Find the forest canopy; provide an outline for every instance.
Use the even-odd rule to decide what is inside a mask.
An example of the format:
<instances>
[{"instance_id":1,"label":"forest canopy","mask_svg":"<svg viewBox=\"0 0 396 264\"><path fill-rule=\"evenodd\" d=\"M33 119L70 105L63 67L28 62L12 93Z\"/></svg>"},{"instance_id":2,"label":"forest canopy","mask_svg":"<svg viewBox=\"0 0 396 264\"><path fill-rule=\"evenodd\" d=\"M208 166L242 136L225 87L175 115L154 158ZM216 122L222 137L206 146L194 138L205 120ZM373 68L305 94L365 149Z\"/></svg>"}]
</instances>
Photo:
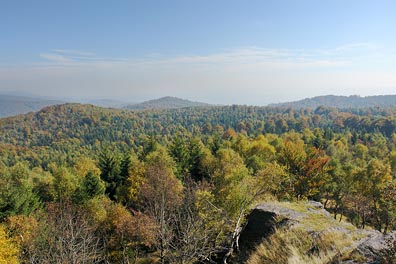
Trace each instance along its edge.
<instances>
[{"instance_id":1,"label":"forest canopy","mask_svg":"<svg viewBox=\"0 0 396 264\"><path fill-rule=\"evenodd\" d=\"M75 263L76 259L92 263L141 263L147 261L165 263L207 263L230 261L238 246L238 238L249 210L259 201L270 199L291 201L309 199L320 201L336 217L345 216L356 226L362 228L369 226L385 233L393 229L396 222L396 131L395 108L365 108L345 110L327 107L297 110L277 107L228 106L136 111L106 109L89 105L67 104L47 107L38 112L9 118L0 119L0 244L9 249L7 254L0 252L0 258L7 258L7 263Z\"/></svg>"}]
</instances>

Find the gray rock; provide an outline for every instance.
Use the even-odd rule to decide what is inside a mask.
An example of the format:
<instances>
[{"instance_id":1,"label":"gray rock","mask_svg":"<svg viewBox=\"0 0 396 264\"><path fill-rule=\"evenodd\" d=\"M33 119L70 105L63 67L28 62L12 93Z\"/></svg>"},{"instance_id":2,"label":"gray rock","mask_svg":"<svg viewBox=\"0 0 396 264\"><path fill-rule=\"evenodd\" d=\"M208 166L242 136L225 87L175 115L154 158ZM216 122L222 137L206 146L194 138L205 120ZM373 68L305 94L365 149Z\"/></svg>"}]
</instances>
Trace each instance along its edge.
<instances>
[{"instance_id":1,"label":"gray rock","mask_svg":"<svg viewBox=\"0 0 396 264\"><path fill-rule=\"evenodd\" d=\"M373 230L358 230L362 234L367 235L359 241L355 251L366 258L367 263L373 264L376 263L380 263L380 257L381 251L388 247L387 243L388 239L395 240L395 233L391 233L387 235L383 235L381 232Z\"/></svg>"},{"instance_id":2,"label":"gray rock","mask_svg":"<svg viewBox=\"0 0 396 264\"><path fill-rule=\"evenodd\" d=\"M317 209L324 209L324 207L322 203L316 201L310 200L308 202L308 206L311 206Z\"/></svg>"},{"instance_id":3,"label":"gray rock","mask_svg":"<svg viewBox=\"0 0 396 264\"><path fill-rule=\"evenodd\" d=\"M263 203L257 206L256 206L254 210L256 210L273 213L276 216L289 219L290 220L298 221L306 217L306 214L299 212L296 211L288 208L282 207L272 203Z\"/></svg>"}]
</instances>

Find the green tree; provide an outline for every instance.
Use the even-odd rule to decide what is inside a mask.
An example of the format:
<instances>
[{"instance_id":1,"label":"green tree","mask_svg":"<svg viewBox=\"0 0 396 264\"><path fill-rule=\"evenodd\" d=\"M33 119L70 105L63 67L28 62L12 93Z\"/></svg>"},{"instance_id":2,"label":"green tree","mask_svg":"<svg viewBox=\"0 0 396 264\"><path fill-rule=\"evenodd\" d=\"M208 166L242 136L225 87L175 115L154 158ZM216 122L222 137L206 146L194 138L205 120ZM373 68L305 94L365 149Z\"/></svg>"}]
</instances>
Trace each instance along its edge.
<instances>
[{"instance_id":1,"label":"green tree","mask_svg":"<svg viewBox=\"0 0 396 264\"><path fill-rule=\"evenodd\" d=\"M51 169L54 179L54 188L56 195L57 201L59 202L63 202L71 199L78 187L79 182L77 176L71 173L69 169L65 167L60 167L53 165L52 164Z\"/></svg>"},{"instance_id":2,"label":"green tree","mask_svg":"<svg viewBox=\"0 0 396 264\"><path fill-rule=\"evenodd\" d=\"M8 216L13 215L22 214L27 215L31 213L41 206L37 195L33 191L33 187L29 175L29 170L24 164L19 163L10 168L0 168L0 219L3 219Z\"/></svg>"},{"instance_id":3,"label":"green tree","mask_svg":"<svg viewBox=\"0 0 396 264\"><path fill-rule=\"evenodd\" d=\"M186 175L190 173L190 163L189 165L190 158L190 154L188 148L187 142L186 141L182 136L178 135L173 138L173 140L169 147L169 151L171 156L172 156L176 163L176 174L179 179L184 179Z\"/></svg>"},{"instance_id":4,"label":"green tree","mask_svg":"<svg viewBox=\"0 0 396 264\"><path fill-rule=\"evenodd\" d=\"M77 203L82 203L97 196L101 195L105 193L105 183L101 180L99 176L94 174L93 172L89 171L85 177L82 180L81 186L77 189L75 194L74 197L74 201Z\"/></svg>"},{"instance_id":5,"label":"green tree","mask_svg":"<svg viewBox=\"0 0 396 264\"><path fill-rule=\"evenodd\" d=\"M191 177L196 181L209 180L210 176L211 166L213 158L211 151L205 146L199 138L194 138L190 140L189 148L188 150L190 154L189 156L190 172Z\"/></svg>"},{"instance_id":6,"label":"green tree","mask_svg":"<svg viewBox=\"0 0 396 264\"><path fill-rule=\"evenodd\" d=\"M122 181L121 171L120 164L120 159L118 153L112 153L108 150L100 152L98 166L101 171L100 178L105 182L106 188L105 192L111 200L116 200L117 190Z\"/></svg>"}]
</instances>

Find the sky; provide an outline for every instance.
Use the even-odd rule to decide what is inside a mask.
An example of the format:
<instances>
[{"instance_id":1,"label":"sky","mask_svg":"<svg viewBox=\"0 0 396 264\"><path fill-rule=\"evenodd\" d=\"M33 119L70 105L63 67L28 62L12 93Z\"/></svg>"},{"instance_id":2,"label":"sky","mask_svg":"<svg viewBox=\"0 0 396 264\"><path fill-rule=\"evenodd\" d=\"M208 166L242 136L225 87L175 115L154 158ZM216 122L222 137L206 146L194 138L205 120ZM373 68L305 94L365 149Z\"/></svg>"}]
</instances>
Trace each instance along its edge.
<instances>
[{"instance_id":1,"label":"sky","mask_svg":"<svg viewBox=\"0 0 396 264\"><path fill-rule=\"evenodd\" d=\"M340 0L262 0L258 1L210 0L184 0L176 1L144 0L140 1L76 0L0 0L0 92L37 95L55 98L70 98L115 99L134 102L166 96L173 96L216 104L245 104L262 105L330 94L341 95L362 95L396 94L396 1Z\"/></svg>"}]
</instances>

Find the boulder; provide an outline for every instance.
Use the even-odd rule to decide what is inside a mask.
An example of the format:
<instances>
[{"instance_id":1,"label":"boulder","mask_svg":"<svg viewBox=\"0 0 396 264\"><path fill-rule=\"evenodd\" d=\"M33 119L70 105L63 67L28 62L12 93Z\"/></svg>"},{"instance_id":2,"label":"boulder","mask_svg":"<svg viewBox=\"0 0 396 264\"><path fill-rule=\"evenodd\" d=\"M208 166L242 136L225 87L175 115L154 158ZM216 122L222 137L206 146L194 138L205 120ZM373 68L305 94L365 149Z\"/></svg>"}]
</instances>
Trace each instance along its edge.
<instances>
[{"instance_id":1,"label":"boulder","mask_svg":"<svg viewBox=\"0 0 396 264\"><path fill-rule=\"evenodd\" d=\"M385 235L378 231L372 230L358 230L358 233L365 235L357 244L354 253L362 256L366 259L366 263L375 264L381 264L381 257L382 251L386 250L390 246L389 241L395 241L395 233L391 233L387 235ZM351 261L347 263L359 263Z\"/></svg>"}]
</instances>

